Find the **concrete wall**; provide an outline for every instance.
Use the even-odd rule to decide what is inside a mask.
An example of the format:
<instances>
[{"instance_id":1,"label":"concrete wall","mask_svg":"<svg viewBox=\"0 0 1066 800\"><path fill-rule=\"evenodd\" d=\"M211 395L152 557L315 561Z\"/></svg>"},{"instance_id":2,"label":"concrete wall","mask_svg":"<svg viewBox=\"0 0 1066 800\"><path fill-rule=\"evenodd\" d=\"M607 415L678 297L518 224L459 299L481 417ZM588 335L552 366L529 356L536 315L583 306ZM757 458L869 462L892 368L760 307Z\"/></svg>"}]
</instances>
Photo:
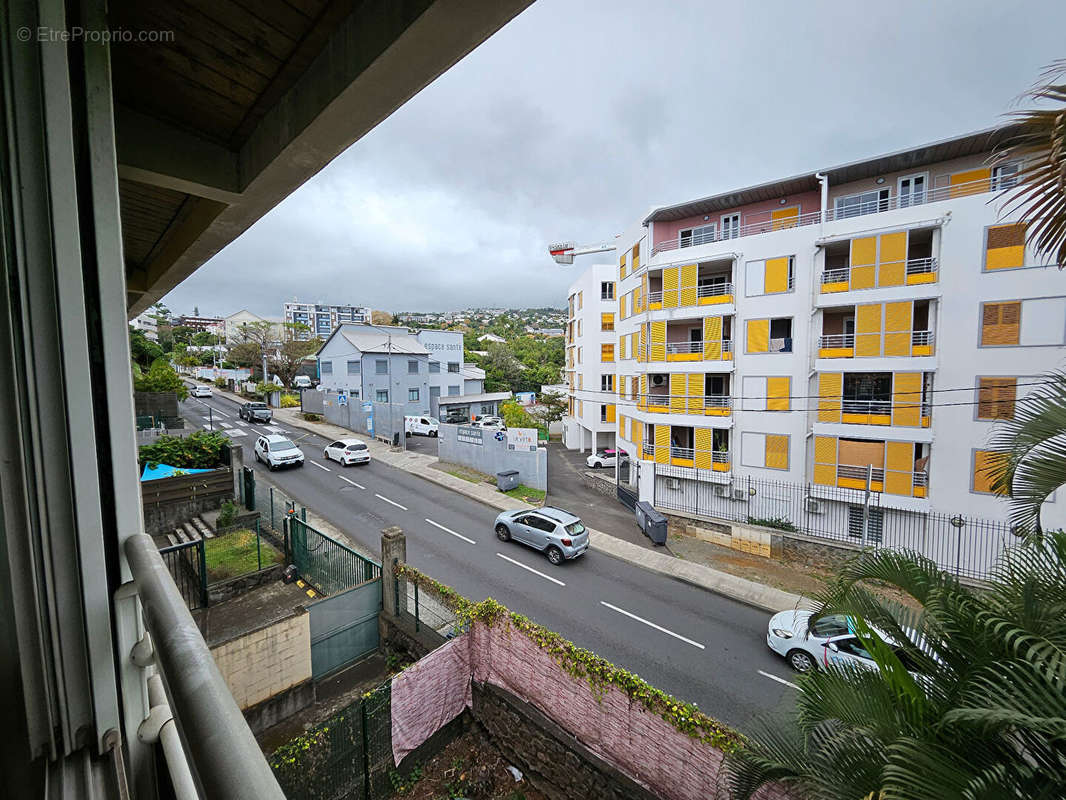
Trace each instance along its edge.
<instances>
[{"instance_id":1,"label":"concrete wall","mask_svg":"<svg viewBox=\"0 0 1066 800\"><path fill-rule=\"evenodd\" d=\"M520 482L525 486L547 491L547 450L541 446L534 452L523 452L508 450L507 441L496 441L493 431L463 426L441 424L439 431L438 452L440 460L464 465L493 476L498 472L508 470L518 470ZM482 441L480 445L457 440L457 432L460 428L480 434Z\"/></svg>"},{"instance_id":2,"label":"concrete wall","mask_svg":"<svg viewBox=\"0 0 1066 800\"><path fill-rule=\"evenodd\" d=\"M303 683L311 679L310 629L308 612L298 608L293 615L214 646L211 651L216 663L239 707L247 709Z\"/></svg>"},{"instance_id":3,"label":"concrete wall","mask_svg":"<svg viewBox=\"0 0 1066 800\"><path fill-rule=\"evenodd\" d=\"M305 391L303 395L303 407L305 412L322 414L327 422L347 429L364 436L369 436L367 413L363 411L363 402L350 397L346 405L339 404L337 394L333 392ZM375 438L391 439L393 434L403 430L403 416L413 414L406 404L393 404L390 418L390 405L382 403L373 403L374 433Z\"/></svg>"}]
</instances>

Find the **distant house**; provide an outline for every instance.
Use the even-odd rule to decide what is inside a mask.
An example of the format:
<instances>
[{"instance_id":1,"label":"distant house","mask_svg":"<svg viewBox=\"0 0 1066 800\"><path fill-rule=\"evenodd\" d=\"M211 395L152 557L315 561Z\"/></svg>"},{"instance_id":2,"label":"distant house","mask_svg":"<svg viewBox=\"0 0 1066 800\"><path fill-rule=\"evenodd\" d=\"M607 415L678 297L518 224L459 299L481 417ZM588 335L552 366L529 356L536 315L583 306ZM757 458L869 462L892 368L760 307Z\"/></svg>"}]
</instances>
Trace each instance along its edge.
<instances>
[{"instance_id":1,"label":"distant house","mask_svg":"<svg viewBox=\"0 0 1066 800\"><path fill-rule=\"evenodd\" d=\"M244 309L224 318L224 333L227 344L232 345L243 341L241 330L242 325L265 322L271 323L272 340L279 343L285 340L285 328L282 319L261 317Z\"/></svg>"},{"instance_id":2,"label":"distant house","mask_svg":"<svg viewBox=\"0 0 1066 800\"><path fill-rule=\"evenodd\" d=\"M561 337L565 334L563 328L539 328L532 330L534 334L550 338Z\"/></svg>"},{"instance_id":3,"label":"distant house","mask_svg":"<svg viewBox=\"0 0 1066 800\"><path fill-rule=\"evenodd\" d=\"M487 333L477 338L477 342L488 342L502 344L507 341L503 338L491 333Z\"/></svg>"}]
</instances>

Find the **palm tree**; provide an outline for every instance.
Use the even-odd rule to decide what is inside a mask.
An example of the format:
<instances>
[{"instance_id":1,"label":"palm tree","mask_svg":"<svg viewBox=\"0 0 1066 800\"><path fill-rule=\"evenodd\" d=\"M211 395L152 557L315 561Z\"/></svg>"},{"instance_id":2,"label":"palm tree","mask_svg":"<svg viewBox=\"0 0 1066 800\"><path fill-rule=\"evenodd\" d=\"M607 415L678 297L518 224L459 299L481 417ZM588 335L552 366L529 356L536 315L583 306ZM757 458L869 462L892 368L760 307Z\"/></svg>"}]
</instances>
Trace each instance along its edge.
<instances>
[{"instance_id":1,"label":"palm tree","mask_svg":"<svg viewBox=\"0 0 1066 800\"><path fill-rule=\"evenodd\" d=\"M1066 483L1066 374L1058 372L1043 376L1044 384L1016 403L1012 417L997 421L991 440L992 449L1004 456L987 469L994 491L1008 498L1011 523L1019 533L1041 535L1040 514L1043 504L1054 491Z\"/></svg>"},{"instance_id":2,"label":"palm tree","mask_svg":"<svg viewBox=\"0 0 1066 800\"><path fill-rule=\"evenodd\" d=\"M1028 223L1028 240L1040 254L1053 257L1061 269L1066 263L1066 82L1066 60L1058 60L1049 65L1041 77L1042 83L1032 88L1018 99L1052 104L1052 107L1017 111L1012 114L1012 132L997 149L996 161L1000 163L1010 160L1021 162L1016 189L1008 198L1004 211L1022 210L1022 220Z\"/></svg>"},{"instance_id":3,"label":"palm tree","mask_svg":"<svg viewBox=\"0 0 1066 800\"><path fill-rule=\"evenodd\" d=\"M970 589L920 555L880 550L851 563L820 598L816 617L836 612L848 615L879 670L834 665L802 676L796 712L784 720L764 720L745 748L728 759L732 796L745 800L766 784L783 784L797 797L881 800L932 800L1066 797L1066 533L1054 532L1039 543L1011 548L985 589ZM895 588L912 598L909 605L893 603L869 589L870 582ZM874 632L874 627L886 634L893 647Z\"/></svg>"}]
</instances>

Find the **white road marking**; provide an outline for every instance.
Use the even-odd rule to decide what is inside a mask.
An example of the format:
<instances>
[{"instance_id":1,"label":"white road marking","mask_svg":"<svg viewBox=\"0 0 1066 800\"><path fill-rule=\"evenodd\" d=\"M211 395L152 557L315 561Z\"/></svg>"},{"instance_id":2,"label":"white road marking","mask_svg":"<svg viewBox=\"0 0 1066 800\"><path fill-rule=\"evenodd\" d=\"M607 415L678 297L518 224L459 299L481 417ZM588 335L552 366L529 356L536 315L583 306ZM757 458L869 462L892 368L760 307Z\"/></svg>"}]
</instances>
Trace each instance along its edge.
<instances>
[{"instance_id":1,"label":"white road marking","mask_svg":"<svg viewBox=\"0 0 1066 800\"><path fill-rule=\"evenodd\" d=\"M475 541L434 521L430 519L426 518L425 521L441 530L454 536L472 545L476 544Z\"/></svg>"},{"instance_id":2,"label":"white road marking","mask_svg":"<svg viewBox=\"0 0 1066 800\"><path fill-rule=\"evenodd\" d=\"M337 475L340 479L358 488L365 490L366 487L354 481L353 481L342 475Z\"/></svg>"},{"instance_id":3,"label":"white road marking","mask_svg":"<svg viewBox=\"0 0 1066 800\"><path fill-rule=\"evenodd\" d=\"M676 633L616 606L601 600L601 604L615 611L680 640L700 649L705 649L704 645Z\"/></svg>"},{"instance_id":4,"label":"white road marking","mask_svg":"<svg viewBox=\"0 0 1066 800\"><path fill-rule=\"evenodd\" d=\"M230 436L243 436L247 435L247 431L239 428L234 428L226 431L226 434Z\"/></svg>"},{"instance_id":5,"label":"white road marking","mask_svg":"<svg viewBox=\"0 0 1066 800\"><path fill-rule=\"evenodd\" d=\"M758 674L780 683L798 690L800 687L796 684L774 675L758 669Z\"/></svg>"},{"instance_id":6,"label":"white road marking","mask_svg":"<svg viewBox=\"0 0 1066 800\"><path fill-rule=\"evenodd\" d=\"M329 468L322 465L310 459L307 459L308 462L324 470L324 471L331 472Z\"/></svg>"},{"instance_id":7,"label":"white road marking","mask_svg":"<svg viewBox=\"0 0 1066 800\"><path fill-rule=\"evenodd\" d=\"M528 571L552 582L560 586L565 586L566 584L559 580L500 553L496 553L497 556L511 563Z\"/></svg>"},{"instance_id":8,"label":"white road marking","mask_svg":"<svg viewBox=\"0 0 1066 800\"><path fill-rule=\"evenodd\" d=\"M382 500L395 506L403 510L408 510L407 507L400 504L380 494L375 493L375 496Z\"/></svg>"},{"instance_id":9,"label":"white road marking","mask_svg":"<svg viewBox=\"0 0 1066 800\"><path fill-rule=\"evenodd\" d=\"M233 427L230 423L226 422L220 422L221 426L226 429L229 429Z\"/></svg>"}]
</instances>

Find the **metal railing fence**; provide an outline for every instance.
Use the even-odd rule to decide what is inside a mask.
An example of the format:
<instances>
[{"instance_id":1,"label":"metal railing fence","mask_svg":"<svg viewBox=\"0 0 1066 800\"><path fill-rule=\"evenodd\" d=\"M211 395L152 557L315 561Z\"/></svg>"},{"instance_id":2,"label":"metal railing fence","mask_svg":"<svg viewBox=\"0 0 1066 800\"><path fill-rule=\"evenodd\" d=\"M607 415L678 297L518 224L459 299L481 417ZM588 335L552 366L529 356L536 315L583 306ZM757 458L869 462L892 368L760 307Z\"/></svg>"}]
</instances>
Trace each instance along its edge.
<instances>
[{"instance_id":1,"label":"metal railing fence","mask_svg":"<svg viewBox=\"0 0 1066 800\"><path fill-rule=\"evenodd\" d=\"M290 563L295 564L301 576L325 595L332 595L349 588L381 576L381 565L363 556L339 541L317 530L294 513L290 513L287 522L287 546Z\"/></svg>"},{"instance_id":2,"label":"metal railing fence","mask_svg":"<svg viewBox=\"0 0 1066 800\"><path fill-rule=\"evenodd\" d=\"M179 592L185 600L189 611L207 607L208 603L207 588L207 570L205 558L204 539L199 539L180 543L160 549L159 553Z\"/></svg>"}]
</instances>

